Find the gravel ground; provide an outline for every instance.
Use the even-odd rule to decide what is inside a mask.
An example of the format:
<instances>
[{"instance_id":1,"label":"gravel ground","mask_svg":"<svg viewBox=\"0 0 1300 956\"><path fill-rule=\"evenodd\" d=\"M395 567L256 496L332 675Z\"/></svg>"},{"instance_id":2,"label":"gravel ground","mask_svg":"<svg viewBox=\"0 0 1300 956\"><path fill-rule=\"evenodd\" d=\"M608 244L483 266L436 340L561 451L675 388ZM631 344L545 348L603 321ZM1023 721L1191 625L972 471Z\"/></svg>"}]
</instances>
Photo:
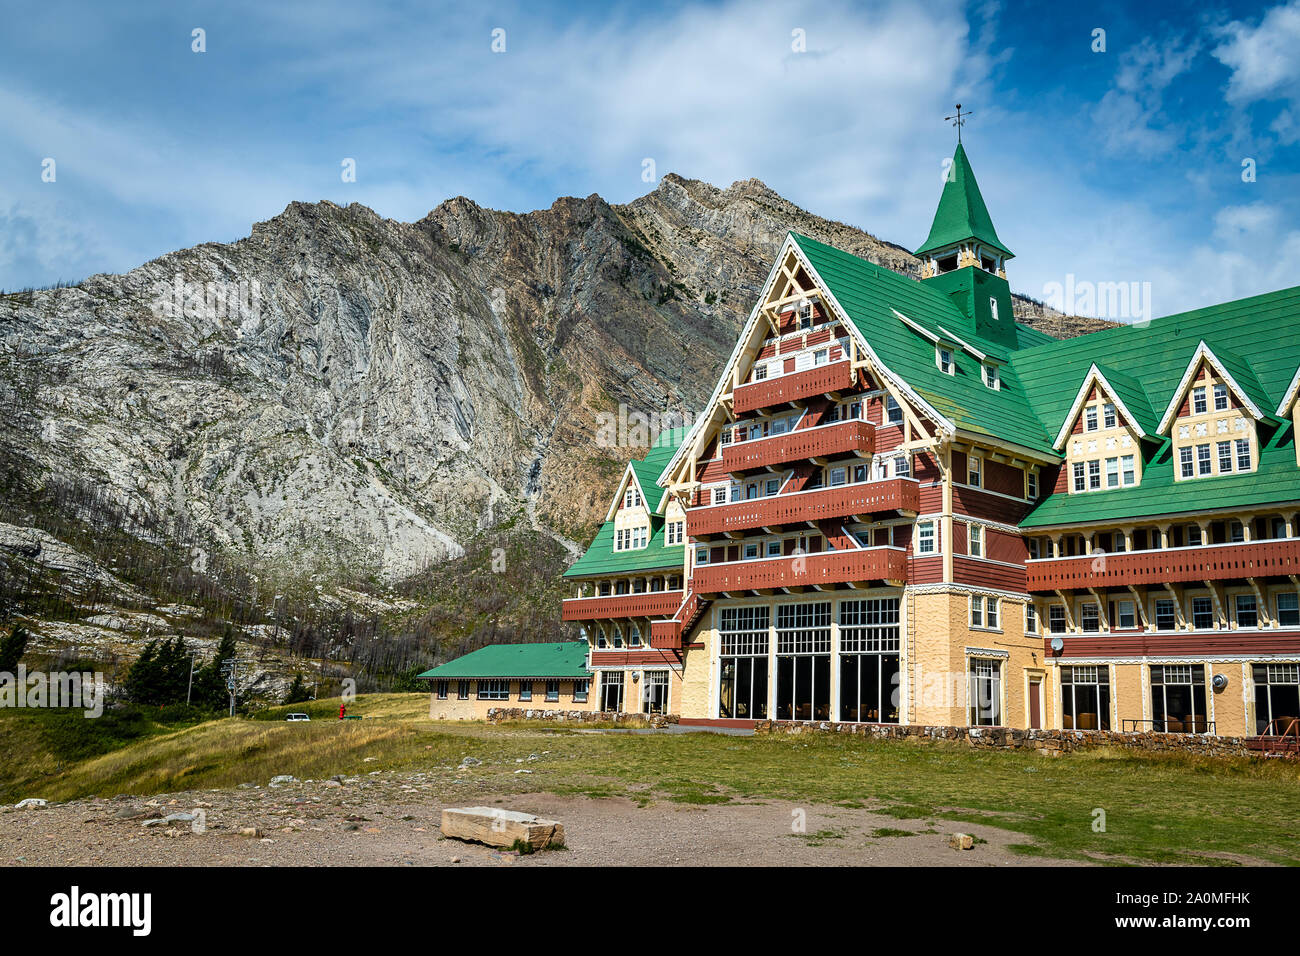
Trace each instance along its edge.
<instances>
[{"instance_id":1,"label":"gravel ground","mask_svg":"<svg viewBox=\"0 0 1300 956\"><path fill-rule=\"evenodd\" d=\"M1025 836L992 827L939 820L901 820L860 809L763 801L694 805L660 801L531 793L504 795L475 787L472 779L453 787L427 773L377 772L362 776L140 797L122 796L0 811L0 864L8 866L272 866L289 865L340 866L455 865L518 866L619 865L939 865L958 866L1043 865L1052 861L1015 854L1007 845L1028 842ZM561 821L566 829L567 849L523 856L441 837L438 824L443 806L496 805ZM148 819L201 811L207 828L198 834L186 819L146 825ZM949 848L948 835L960 831L984 840L965 852ZM876 834L876 830L909 831L910 835ZM793 831L799 814L805 822L801 834Z\"/></svg>"}]
</instances>

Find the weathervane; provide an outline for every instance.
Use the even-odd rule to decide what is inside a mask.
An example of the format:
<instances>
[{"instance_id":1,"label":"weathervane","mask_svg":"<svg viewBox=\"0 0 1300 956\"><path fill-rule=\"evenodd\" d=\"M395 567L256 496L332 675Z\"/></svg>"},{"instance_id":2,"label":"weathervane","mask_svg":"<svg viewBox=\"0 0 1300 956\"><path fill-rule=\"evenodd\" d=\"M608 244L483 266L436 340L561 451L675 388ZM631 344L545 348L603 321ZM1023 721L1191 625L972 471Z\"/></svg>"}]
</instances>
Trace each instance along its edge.
<instances>
[{"instance_id":1,"label":"weathervane","mask_svg":"<svg viewBox=\"0 0 1300 956\"><path fill-rule=\"evenodd\" d=\"M962 112L962 106L959 102L956 106L957 113L951 116L945 117L945 121L951 121L953 125L957 128L958 138L958 143L961 144L961 128L964 124L970 115L973 115L973 111Z\"/></svg>"}]
</instances>

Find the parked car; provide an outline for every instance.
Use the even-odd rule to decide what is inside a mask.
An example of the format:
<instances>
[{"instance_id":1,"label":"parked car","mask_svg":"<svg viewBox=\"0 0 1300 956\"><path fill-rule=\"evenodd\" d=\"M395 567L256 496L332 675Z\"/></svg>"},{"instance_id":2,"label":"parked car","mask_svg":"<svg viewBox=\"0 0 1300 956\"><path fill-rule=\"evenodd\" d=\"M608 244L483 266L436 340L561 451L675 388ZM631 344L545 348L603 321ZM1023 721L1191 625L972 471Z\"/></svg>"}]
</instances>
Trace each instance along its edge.
<instances>
[{"instance_id":1,"label":"parked car","mask_svg":"<svg viewBox=\"0 0 1300 956\"><path fill-rule=\"evenodd\" d=\"M286 716L286 720L291 722L306 721L310 721L310 717L307 713L297 712L290 713Z\"/></svg>"}]
</instances>

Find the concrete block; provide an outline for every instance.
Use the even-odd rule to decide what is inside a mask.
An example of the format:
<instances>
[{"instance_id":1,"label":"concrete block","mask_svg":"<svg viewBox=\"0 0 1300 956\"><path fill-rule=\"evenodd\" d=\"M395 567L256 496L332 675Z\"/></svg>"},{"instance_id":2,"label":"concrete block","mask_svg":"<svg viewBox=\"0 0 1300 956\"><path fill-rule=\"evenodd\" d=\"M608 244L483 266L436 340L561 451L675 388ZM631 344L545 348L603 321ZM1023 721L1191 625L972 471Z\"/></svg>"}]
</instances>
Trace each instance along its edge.
<instances>
[{"instance_id":1,"label":"concrete block","mask_svg":"<svg viewBox=\"0 0 1300 956\"><path fill-rule=\"evenodd\" d=\"M506 848L514 846L517 842L532 849L563 846L565 840L564 827L560 822L541 819L531 814L491 807L444 808L441 819L441 832L446 837Z\"/></svg>"}]
</instances>

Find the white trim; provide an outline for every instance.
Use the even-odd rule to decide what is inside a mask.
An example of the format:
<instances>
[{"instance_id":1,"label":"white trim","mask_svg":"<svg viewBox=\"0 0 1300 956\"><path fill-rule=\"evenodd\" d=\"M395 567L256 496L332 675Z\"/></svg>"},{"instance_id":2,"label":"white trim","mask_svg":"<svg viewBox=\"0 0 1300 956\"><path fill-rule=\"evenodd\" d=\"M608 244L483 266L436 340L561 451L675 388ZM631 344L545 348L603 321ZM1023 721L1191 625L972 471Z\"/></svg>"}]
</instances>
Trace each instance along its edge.
<instances>
[{"instance_id":1,"label":"white trim","mask_svg":"<svg viewBox=\"0 0 1300 956\"><path fill-rule=\"evenodd\" d=\"M1292 405L1300 395L1300 366L1298 366L1296 372L1287 389L1282 400L1279 405L1275 414L1279 418L1285 418L1288 414Z\"/></svg>"},{"instance_id":2,"label":"white trim","mask_svg":"<svg viewBox=\"0 0 1300 956\"><path fill-rule=\"evenodd\" d=\"M955 342L970 354L982 363L991 361L997 364L1002 364L1001 360L991 357L982 351L971 345L943 326L935 323L940 332Z\"/></svg>"},{"instance_id":3,"label":"white trim","mask_svg":"<svg viewBox=\"0 0 1300 956\"><path fill-rule=\"evenodd\" d=\"M1055 561L1076 560L1082 558L1095 559L1099 556L1114 557L1182 551L1196 552L1225 547L1248 546L1274 541L1296 540L1293 538L1260 538L1256 540L1160 548L1137 549L1119 552L1108 552L1101 550L1090 551L1083 554L1047 558L1027 559L1026 564L1033 563L1038 564Z\"/></svg>"},{"instance_id":4,"label":"white trim","mask_svg":"<svg viewBox=\"0 0 1300 956\"><path fill-rule=\"evenodd\" d=\"M1163 435L1172 424L1182 399L1191 383L1191 378L1202 359L1209 362L1213 368L1234 393L1257 422L1267 417L1250 398L1223 365L1203 338L1199 343L1169 404L1158 426L1158 434Z\"/></svg>"},{"instance_id":5,"label":"white trim","mask_svg":"<svg viewBox=\"0 0 1300 956\"><path fill-rule=\"evenodd\" d=\"M1118 395L1095 363L1090 368L1052 447L1060 450L1068 438L1073 424L1081 410L1091 385L1095 382L1101 386L1128 423L1136 432L1139 438L1148 437L1136 418ZM1159 431L1163 432L1163 426Z\"/></svg>"}]
</instances>

